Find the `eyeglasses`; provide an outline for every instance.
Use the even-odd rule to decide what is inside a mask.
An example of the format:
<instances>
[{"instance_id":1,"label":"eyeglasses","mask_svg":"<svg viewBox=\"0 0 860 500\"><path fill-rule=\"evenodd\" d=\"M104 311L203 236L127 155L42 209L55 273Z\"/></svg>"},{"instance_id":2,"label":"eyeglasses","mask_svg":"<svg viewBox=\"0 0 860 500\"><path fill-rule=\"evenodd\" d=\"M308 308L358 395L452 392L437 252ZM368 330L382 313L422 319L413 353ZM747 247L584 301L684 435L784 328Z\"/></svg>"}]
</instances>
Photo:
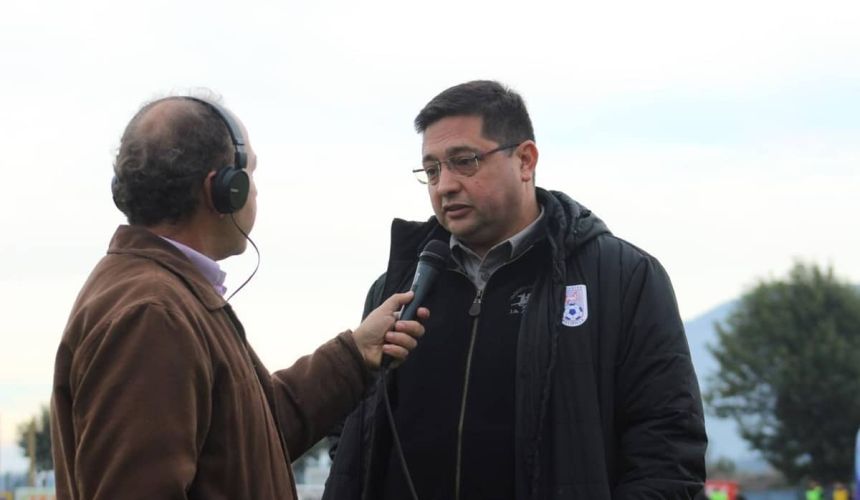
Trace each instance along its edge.
<instances>
[{"instance_id":1,"label":"eyeglasses","mask_svg":"<svg viewBox=\"0 0 860 500\"><path fill-rule=\"evenodd\" d=\"M518 147L522 143L517 143L501 146L483 153L469 153L454 155L442 160L428 160L423 162L423 167L412 171L420 183L434 185L438 183L441 173L442 164L444 163L448 170L456 175L466 177L470 177L476 174L480 166L480 162L490 155L494 153Z\"/></svg>"}]
</instances>

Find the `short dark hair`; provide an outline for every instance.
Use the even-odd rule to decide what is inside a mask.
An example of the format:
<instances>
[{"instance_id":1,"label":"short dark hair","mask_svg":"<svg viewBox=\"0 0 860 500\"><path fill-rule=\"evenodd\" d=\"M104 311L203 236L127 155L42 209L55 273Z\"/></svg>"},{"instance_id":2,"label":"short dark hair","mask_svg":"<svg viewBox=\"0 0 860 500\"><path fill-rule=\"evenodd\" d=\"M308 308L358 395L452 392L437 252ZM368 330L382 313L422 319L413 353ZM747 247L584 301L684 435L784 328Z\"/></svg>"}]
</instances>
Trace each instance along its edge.
<instances>
[{"instance_id":1,"label":"short dark hair","mask_svg":"<svg viewBox=\"0 0 860 500\"><path fill-rule=\"evenodd\" d=\"M415 119L414 124L417 132L422 133L430 126L441 119L452 116L477 116L482 118L482 136L502 144L512 144L534 139L533 127L524 101L521 96L511 89L495 81L477 80L450 87L432 99L420 112Z\"/></svg>"},{"instance_id":2,"label":"short dark hair","mask_svg":"<svg viewBox=\"0 0 860 500\"><path fill-rule=\"evenodd\" d=\"M221 168L232 161L233 147L227 128L215 111L205 104L189 98L175 96L153 101L143 106L131 120L124 131L114 165L113 197L116 205L126 216L130 224L149 226L164 222L175 223L189 217L197 207L200 199L202 182L211 171ZM148 116L157 105L169 100L182 101L181 105L173 107L157 117ZM209 102L217 103L212 99L203 99Z\"/></svg>"}]
</instances>

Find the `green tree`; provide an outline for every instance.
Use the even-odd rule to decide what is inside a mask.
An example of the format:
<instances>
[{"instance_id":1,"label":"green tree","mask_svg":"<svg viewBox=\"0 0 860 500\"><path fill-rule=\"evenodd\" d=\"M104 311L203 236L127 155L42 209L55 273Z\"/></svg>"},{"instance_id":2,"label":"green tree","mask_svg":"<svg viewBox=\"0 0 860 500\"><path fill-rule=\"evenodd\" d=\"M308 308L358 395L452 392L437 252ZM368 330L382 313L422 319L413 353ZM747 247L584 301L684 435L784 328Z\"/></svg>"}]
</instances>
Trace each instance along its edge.
<instances>
[{"instance_id":1,"label":"green tree","mask_svg":"<svg viewBox=\"0 0 860 500\"><path fill-rule=\"evenodd\" d=\"M818 266L797 263L790 272L788 278L761 282L742 297L738 307L723 324L716 324L719 343L709 347L721 368L710 380L710 390L704 395L709 410L721 418L730 417L738 423L743 438L790 481L813 478L823 482L850 477L853 457L852 438L860 421L860 294L857 289L835 278L832 268L823 271Z\"/></svg>"},{"instance_id":2,"label":"green tree","mask_svg":"<svg viewBox=\"0 0 860 500\"><path fill-rule=\"evenodd\" d=\"M735 462L728 458L722 456L713 461L708 461L707 466L707 478L720 478L724 479L729 478L734 478L736 474L737 470Z\"/></svg>"},{"instance_id":3,"label":"green tree","mask_svg":"<svg viewBox=\"0 0 860 500\"><path fill-rule=\"evenodd\" d=\"M42 405L40 416L33 416L33 420L22 423L18 427L19 438L18 443L26 457L30 458L29 441L29 435L31 426L35 420L35 459L36 471L45 471L53 469L50 434L50 411L48 405Z\"/></svg>"}]
</instances>

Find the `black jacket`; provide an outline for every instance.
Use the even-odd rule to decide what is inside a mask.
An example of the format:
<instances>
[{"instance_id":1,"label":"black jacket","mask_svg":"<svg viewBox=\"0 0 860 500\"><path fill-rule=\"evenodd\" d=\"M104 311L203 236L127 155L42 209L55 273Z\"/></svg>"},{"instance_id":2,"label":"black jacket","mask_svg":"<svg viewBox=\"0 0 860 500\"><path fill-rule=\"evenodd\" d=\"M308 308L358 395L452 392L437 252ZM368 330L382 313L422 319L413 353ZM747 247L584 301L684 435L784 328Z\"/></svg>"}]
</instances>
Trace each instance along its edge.
<instances>
[{"instance_id":1,"label":"black jacket","mask_svg":"<svg viewBox=\"0 0 860 500\"><path fill-rule=\"evenodd\" d=\"M563 193L538 190L538 200L546 212L546 240L552 256L537 274L517 340L515 392L515 486L517 499L685 499L700 496L705 476L704 456L707 445L701 399L683 327L669 278L657 260L634 246L612 235L601 220ZM380 455L387 447L388 431L380 394L371 394L347 420L339 439L324 498L330 500L369 498L367 488L380 473ZM387 295L409 287L420 250L429 239L448 239L448 234L432 219L424 224L397 220L392 225L392 243L388 271L374 285L367 297L366 312L377 306ZM578 312L565 310L566 291L570 285L584 285L587 292L587 319L581 324L570 319Z\"/></svg>"}]
</instances>

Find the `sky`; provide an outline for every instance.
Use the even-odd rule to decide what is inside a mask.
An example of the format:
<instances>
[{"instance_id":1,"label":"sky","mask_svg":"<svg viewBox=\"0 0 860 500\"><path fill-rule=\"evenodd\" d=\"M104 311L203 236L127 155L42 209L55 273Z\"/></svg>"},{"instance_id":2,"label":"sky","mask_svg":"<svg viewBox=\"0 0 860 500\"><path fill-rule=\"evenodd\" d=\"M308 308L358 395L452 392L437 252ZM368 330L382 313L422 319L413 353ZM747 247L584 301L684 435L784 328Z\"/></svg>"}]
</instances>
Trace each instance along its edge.
<instances>
[{"instance_id":1,"label":"sky","mask_svg":"<svg viewBox=\"0 0 860 500\"><path fill-rule=\"evenodd\" d=\"M17 426L49 400L55 352L75 295L123 218L111 202L112 161L124 126L141 104L156 97L202 88L217 92L246 125L257 156L258 218L252 237L262 252L259 273L232 301L254 347L271 370L284 367L337 333L358 325L367 287L386 267L391 218L425 220L432 215L426 191L409 173L420 161L421 140L411 121L427 101L449 86L475 79L497 79L523 94L531 113L540 152L536 184L568 193L600 216L613 232L659 258L672 277L682 317L687 321L744 292L759 280L781 276L798 260L830 266L845 280L860 283L860 5L856 1L590 2L437 1L433 2L374 1L113 1L5 0L0 23L0 144L6 214L0 246L0 298L4 315L0 346L0 473L24 467L13 446ZM257 258L250 252L223 262L229 289L237 287L252 272Z\"/></svg>"}]
</instances>

